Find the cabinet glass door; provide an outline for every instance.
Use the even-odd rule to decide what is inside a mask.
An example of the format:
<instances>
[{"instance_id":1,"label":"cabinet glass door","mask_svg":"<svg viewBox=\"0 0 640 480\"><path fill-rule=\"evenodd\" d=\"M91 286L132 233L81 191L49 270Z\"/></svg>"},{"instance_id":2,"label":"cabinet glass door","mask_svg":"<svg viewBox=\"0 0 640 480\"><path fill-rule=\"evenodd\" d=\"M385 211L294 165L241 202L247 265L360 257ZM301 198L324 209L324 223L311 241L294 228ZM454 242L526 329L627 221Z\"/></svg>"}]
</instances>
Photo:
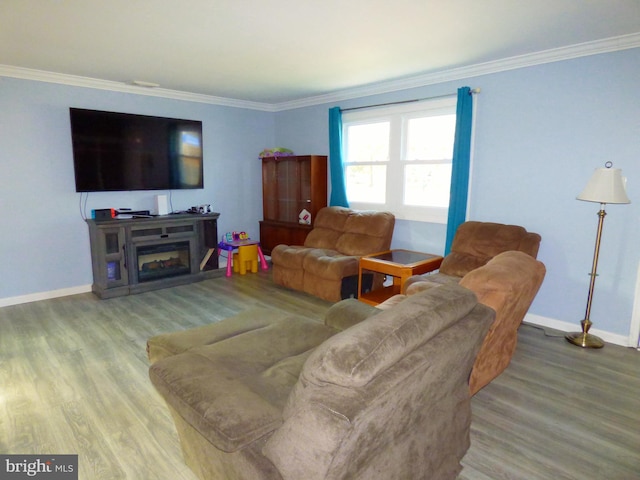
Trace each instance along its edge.
<instances>
[{"instance_id":1,"label":"cabinet glass door","mask_svg":"<svg viewBox=\"0 0 640 480\"><path fill-rule=\"evenodd\" d=\"M298 208L300 187L300 169L298 160L289 159L279 161L278 172L278 190L277 194L279 202L278 220L285 222L296 222L298 217L299 212Z\"/></svg>"},{"instance_id":2,"label":"cabinet glass door","mask_svg":"<svg viewBox=\"0 0 640 480\"><path fill-rule=\"evenodd\" d=\"M278 216L278 199L276 194L277 188L277 162L274 160L268 160L264 159L262 164L263 180L263 202L264 220L277 220Z\"/></svg>"},{"instance_id":3,"label":"cabinet glass door","mask_svg":"<svg viewBox=\"0 0 640 480\"><path fill-rule=\"evenodd\" d=\"M103 281L107 287L122 285L126 285L128 281L126 274L126 257L124 249L124 229L120 228L116 228L110 229L106 228L101 230L101 238L103 245L104 252L103 261Z\"/></svg>"},{"instance_id":4,"label":"cabinet glass door","mask_svg":"<svg viewBox=\"0 0 640 480\"><path fill-rule=\"evenodd\" d=\"M300 179L299 180L299 197L298 197L300 209L305 208L309 208L309 204L311 203L311 159L305 159L300 161L299 168Z\"/></svg>"}]
</instances>

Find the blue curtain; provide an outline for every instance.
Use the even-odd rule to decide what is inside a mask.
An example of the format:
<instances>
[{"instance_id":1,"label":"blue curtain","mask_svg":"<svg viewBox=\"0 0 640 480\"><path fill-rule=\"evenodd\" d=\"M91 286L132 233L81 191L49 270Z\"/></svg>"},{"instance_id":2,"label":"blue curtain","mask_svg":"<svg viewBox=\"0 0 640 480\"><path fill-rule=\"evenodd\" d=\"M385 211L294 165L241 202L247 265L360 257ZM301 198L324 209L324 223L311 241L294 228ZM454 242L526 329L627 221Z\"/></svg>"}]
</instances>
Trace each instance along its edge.
<instances>
[{"instance_id":1,"label":"blue curtain","mask_svg":"<svg viewBox=\"0 0 640 480\"><path fill-rule=\"evenodd\" d=\"M469 87L458 88L457 96L456 125L452 164L452 173L450 193L450 201L448 213L447 231L444 255L447 255L450 251L453 239L459 225L465 221L468 193L471 147L472 121L473 100L471 91Z\"/></svg>"},{"instance_id":2,"label":"blue curtain","mask_svg":"<svg viewBox=\"0 0 640 480\"><path fill-rule=\"evenodd\" d=\"M342 115L339 107L334 107L329 110L329 154L331 183L330 206L340 206L347 207L349 206L346 193L346 185L344 175L342 148Z\"/></svg>"}]
</instances>

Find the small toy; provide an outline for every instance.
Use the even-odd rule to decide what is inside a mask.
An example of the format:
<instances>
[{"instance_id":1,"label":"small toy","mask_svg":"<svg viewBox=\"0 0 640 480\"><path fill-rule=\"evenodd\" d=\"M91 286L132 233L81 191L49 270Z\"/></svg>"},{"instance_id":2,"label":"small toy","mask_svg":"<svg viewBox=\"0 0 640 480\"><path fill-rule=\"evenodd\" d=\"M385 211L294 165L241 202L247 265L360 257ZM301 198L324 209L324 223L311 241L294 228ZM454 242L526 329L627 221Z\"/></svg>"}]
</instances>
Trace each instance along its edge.
<instances>
[{"instance_id":1,"label":"small toy","mask_svg":"<svg viewBox=\"0 0 640 480\"><path fill-rule=\"evenodd\" d=\"M249 240L248 234L247 233L243 231L239 232L234 231L232 232L228 232L222 237L222 241L226 243L231 243L235 241L245 240Z\"/></svg>"},{"instance_id":2,"label":"small toy","mask_svg":"<svg viewBox=\"0 0 640 480\"><path fill-rule=\"evenodd\" d=\"M311 223L311 215L309 211L303 208L299 215L299 223L302 224L310 225Z\"/></svg>"},{"instance_id":3,"label":"small toy","mask_svg":"<svg viewBox=\"0 0 640 480\"><path fill-rule=\"evenodd\" d=\"M259 158L270 157L293 156L294 152L289 149L281 147L277 147L270 149L265 149L259 154Z\"/></svg>"}]
</instances>

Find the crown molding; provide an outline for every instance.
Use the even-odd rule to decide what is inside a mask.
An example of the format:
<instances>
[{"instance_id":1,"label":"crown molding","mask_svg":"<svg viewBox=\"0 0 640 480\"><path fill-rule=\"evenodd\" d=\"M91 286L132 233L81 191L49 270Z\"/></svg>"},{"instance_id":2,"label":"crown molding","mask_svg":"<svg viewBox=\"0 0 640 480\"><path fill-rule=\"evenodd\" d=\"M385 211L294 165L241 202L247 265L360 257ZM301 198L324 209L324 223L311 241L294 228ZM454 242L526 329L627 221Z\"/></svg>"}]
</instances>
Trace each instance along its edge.
<instances>
[{"instance_id":1,"label":"crown molding","mask_svg":"<svg viewBox=\"0 0 640 480\"><path fill-rule=\"evenodd\" d=\"M58 73L0 64L0 77L8 77L89 88L156 97L217 105L265 111L274 111L273 104L254 102L174 90L99 79Z\"/></svg>"},{"instance_id":2,"label":"crown molding","mask_svg":"<svg viewBox=\"0 0 640 480\"><path fill-rule=\"evenodd\" d=\"M640 32L637 33L537 52L474 65L456 68L395 80L366 85L337 91L322 95L281 103L273 105L277 111L281 111L353 99L367 96L387 93L414 88L486 75L543 64L640 47Z\"/></svg>"},{"instance_id":3,"label":"crown molding","mask_svg":"<svg viewBox=\"0 0 640 480\"><path fill-rule=\"evenodd\" d=\"M453 81L559 61L640 47L640 32L631 34L542 51L474 65L456 68L394 80L334 91L326 94L273 104L241 100L160 88L135 85L127 83L57 73L0 64L0 77L9 77L126 93L158 97L193 102L271 112L276 112L348 100L373 95L381 94Z\"/></svg>"}]
</instances>

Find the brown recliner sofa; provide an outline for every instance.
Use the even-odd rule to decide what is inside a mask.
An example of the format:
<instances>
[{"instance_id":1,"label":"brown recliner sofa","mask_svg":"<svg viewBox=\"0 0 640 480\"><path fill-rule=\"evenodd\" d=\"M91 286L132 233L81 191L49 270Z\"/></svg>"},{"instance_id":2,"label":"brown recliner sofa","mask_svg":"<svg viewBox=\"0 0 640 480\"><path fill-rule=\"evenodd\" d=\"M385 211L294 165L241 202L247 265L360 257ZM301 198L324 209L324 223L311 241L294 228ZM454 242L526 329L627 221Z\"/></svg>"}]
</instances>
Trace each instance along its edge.
<instances>
[{"instance_id":1,"label":"brown recliner sofa","mask_svg":"<svg viewBox=\"0 0 640 480\"><path fill-rule=\"evenodd\" d=\"M543 263L520 251L507 251L497 255L484 265L471 271L461 278L458 283L476 294L479 302L493 309L496 313L496 317L486 337L475 361L469 383L470 391L472 395L488 384L508 367L517 345L517 332L545 277L546 269ZM415 294L451 283L444 283L421 281L408 290L407 295L397 295L376 307L380 309L390 308Z\"/></svg>"},{"instance_id":2,"label":"brown recliner sofa","mask_svg":"<svg viewBox=\"0 0 640 480\"><path fill-rule=\"evenodd\" d=\"M411 276L404 284L402 293L416 292L422 286L414 284L421 282L456 283L469 272L484 265L494 257L500 253L508 251L521 251L536 259L541 239L540 234L529 232L521 226L489 222L467 221L459 226L452 242L450 253L446 255L437 273Z\"/></svg>"},{"instance_id":3,"label":"brown recliner sofa","mask_svg":"<svg viewBox=\"0 0 640 480\"><path fill-rule=\"evenodd\" d=\"M521 226L489 222L467 221L460 225L453 240L450 253L445 257L437 273L412 276L403 284L403 294L411 295L439 284L457 283L470 289L477 294L480 302L493 308L497 313L496 320L484 342L475 364L470 381L470 390L473 395L499 375L509 364L517 345L517 331L538 291L546 273L544 265L536 260L541 240L540 235L526 230ZM400 296L389 303L399 301Z\"/></svg>"},{"instance_id":4,"label":"brown recliner sofa","mask_svg":"<svg viewBox=\"0 0 640 480\"><path fill-rule=\"evenodd\" d=\"M275 283L292 289L299 290L332 302L351 297L357 297L359 260L362 256L388 250L391 243L396 218L390 212L358 211L342 207L325 207L317 213L313 228L306 238L304 245L277 245L271 252L273 279Z\"/></svg>"},{"instance_id":5,"label":"brown recliner sofa","mask_svg":"<svg viewBox=\"0 0 640 480\"><path fill-rule=\"evenodd\" d=\"M148 343L151 381L167 403L177 429L186 462L201 480L219 478L254 480L385 479L455 479L461 469L460 462L468 448L471 417L468 378L477 352L496 313L478 302L472 291L457 285L446 285L413 295L389 310L380 310L353 299L338 302L329 309L323 323L271 310L251 310L209 326L153 337Z\"/></svg>"}]
</instances>

